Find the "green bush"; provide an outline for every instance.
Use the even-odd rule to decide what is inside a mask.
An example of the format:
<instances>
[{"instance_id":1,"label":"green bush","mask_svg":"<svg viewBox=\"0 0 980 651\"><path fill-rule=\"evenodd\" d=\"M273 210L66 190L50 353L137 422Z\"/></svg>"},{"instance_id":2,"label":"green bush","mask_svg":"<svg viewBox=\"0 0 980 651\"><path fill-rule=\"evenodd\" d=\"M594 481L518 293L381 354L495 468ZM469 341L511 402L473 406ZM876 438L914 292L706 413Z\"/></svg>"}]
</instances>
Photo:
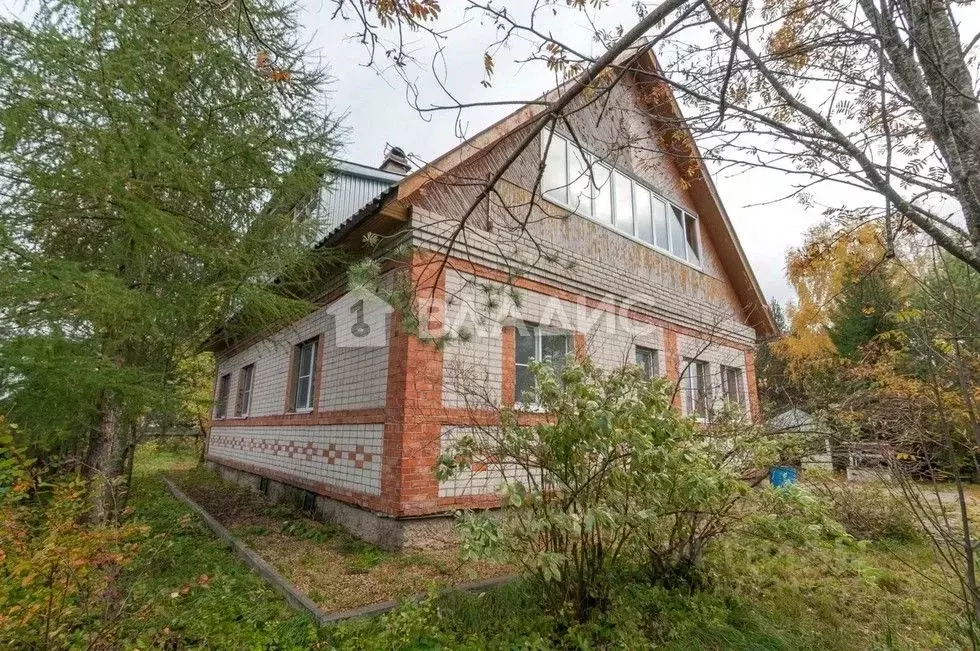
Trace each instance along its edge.
<instances>
[{"instance_id":1,"label":"green bush","mask_svg":"<svg viewBox=\"0 0 980 651\"><path fill-rule=\"evenodd\" d=\"M923 531L907 501L887 486L877 483L846 483L828 479L808 481L806 486L828 503L831 515L853 537L863 540L892 540L906 542L920 541L923 537Z\"/></svg>"},{"instance_id":2,"label":"green bush","mask_svg":"<svg viewBox=\"0 0 980 651\"><path fill-rule=\"evenodd\" d=\"M538 401L550 418L533 426L523 425L521 415L507 409L500 413L499 423L457 438L440 459L439 476L446 478L477 463L493 466L509 480L502 486L503 508L499 518L481 514L463 514L464 550L468 555L496 557L520 568L526 580L540 591L553 611L567 616L573 624L587 622L594 611L608 611L611 595L621 577L643 569L653 582L697 588L703 583L699 568L707 545L745 518L753 492L743 478L747 470L773 457L772 444L753 429L733 420L721 427L708 429L678 414L672 405L673 386L663 379L644 380L636 367L630 366L607 372L597 368L590 360L567 360L559 374L548 364L531 365L537 381Z\"/></svg>"},{"instance_id":3,"label":"green bush","mask_svg":"<svg viewBox=\"0 0 980 651\"><path fill-rule=\"evenodd\" d=\"M12 428L0 418L0 531L0 648L55 648L94 647L104 645L119 625L119 613L112 607L121 594L118 577L132 562L147 528L136 524L93 525L86 521L90 506L84 484L78 476L54 474L35 465L13 446Z\"/></svg>"}]
</instances>

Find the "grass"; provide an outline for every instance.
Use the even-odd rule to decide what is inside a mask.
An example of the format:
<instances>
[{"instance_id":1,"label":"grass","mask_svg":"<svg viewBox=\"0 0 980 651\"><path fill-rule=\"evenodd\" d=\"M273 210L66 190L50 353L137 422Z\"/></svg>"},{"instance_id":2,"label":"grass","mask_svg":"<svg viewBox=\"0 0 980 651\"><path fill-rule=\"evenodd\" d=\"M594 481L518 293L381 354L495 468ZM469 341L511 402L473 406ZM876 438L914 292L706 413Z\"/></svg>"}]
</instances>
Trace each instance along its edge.
<instances>
[{"instance_id":1,"label":"grass","mask_svg":"<svg viewBox=\"0 0 980 651\"><path fill-rule=\"evenodd\" d=\"M479 595L451 593L435 596L429 607L406 608L383 618L345 624L330 633L334 644L367 648L624 648L773 650L824 649L939 649L962 648L964 643L950 614L950 605L929 578L917 572L935 570L928 547L902 545L893 550L886 544L851 550L825 550L816 554L795 555L783 547L753 546L749 549L728 550L727 562L737 566L737 576L716 575L713 589L692 595L635 581L616 595L608 620L569 630L555 614L543 611L535 596L518 583ZM907 563L912 563L917 571L908 571Z\"/></svg>"},{"instance_id":2,"label":"grass","mask_svg":"<svg viewBox=\"0 0 980 651\"><path fill-rule=\"evenodd\" d=\"M193 467L194 459L185 453L169 452L146 446L139 451L134 470L134 494L131 502L136 520L149 526L150 532L142 542L136 561L124 572L123 581L127 604L115 646L126 648L263 648L273 645L283 648L303 648L315 643L319 634L312 618L298 613L214 537L189 510L167 493L160 480L162 471Z\"/></svg>"},{"instance_id":3,"label":"grass","mask_svg":"<svg viewBox=\"0 0 980 651\"><path fill-rule=\"evenodd\" d=\"M633 581L616 593L609 617L586 626L568 628L558 614L546 612L534 594L521 584L511 584L478 594L439 591L420 603L408 602L389 614L318 629L310 617L297 613L216 540L197 518L165 492L159 478L161 472L188 471L195 465L188 456L146 447L139 452L135 474L134 517L150 527L136 560L123 577L127 605L111 646L126 648L322 648L509 649L513 648L816 649L945 649L964 647L932 550L922 542L881 541L801 550L751 539L738 539L714 550L711 559L712 589L692 595ZM354 540L335 527L296 517L294 512L276 507L257 518L236 498L218 496L241 521L238 533L251 540L287 541L293 550L286 559L311 576L324 574L324 559L309 550L329 548L345 581L356 584L415 570L437 575L448 570L443 561L424 555L392 555ZM310 596L323 603L337 597L311 579ZM272 546L263 552L271 560L278 552Z\"/></svg>"},{"instance_id":4,"label":"grass","mask_svg":"<svg viewBox=\"0 0 980 651\"><path fill-rule=\"evenodd\" d=\"M180 470L171 474L185 492L327 611L346 610L369 604L426 593L429 589L449 586L474 579L501 575L511 571L505 566L460 561L456 551L450 549L393 554L353 537L337 525L315 521L290 505L271 503L254 491L221 479L216 473L202 468Z\"/></svg>"}]
</instances>

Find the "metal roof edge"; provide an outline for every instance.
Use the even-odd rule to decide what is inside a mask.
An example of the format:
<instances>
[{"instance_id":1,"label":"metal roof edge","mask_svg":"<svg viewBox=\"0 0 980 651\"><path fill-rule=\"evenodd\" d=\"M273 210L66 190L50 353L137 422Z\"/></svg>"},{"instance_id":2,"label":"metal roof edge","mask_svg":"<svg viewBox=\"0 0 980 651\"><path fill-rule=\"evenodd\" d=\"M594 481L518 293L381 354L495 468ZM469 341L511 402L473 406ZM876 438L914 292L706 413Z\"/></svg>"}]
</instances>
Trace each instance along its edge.
<instances>
[{"instance_id":1,"label":"metal roof edge","mask_svg":"<svg viewBox=\"0 0 980 651\"><path fill-rule=\"evenodd\" d=\"M336 159L333 166L336 171L340 173L394 184L399 182L406 176L404 175L379 169L358 163L341 159Z\"/></svg>"}]
</instances>

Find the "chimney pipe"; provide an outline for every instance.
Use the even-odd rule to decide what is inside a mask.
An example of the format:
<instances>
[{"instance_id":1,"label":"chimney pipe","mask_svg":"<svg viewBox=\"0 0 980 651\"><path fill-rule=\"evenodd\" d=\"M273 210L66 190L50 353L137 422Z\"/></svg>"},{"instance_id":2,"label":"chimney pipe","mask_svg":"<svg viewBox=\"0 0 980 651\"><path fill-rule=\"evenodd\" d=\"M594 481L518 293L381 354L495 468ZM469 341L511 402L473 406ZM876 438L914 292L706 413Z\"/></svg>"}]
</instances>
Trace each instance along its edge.
<instances>
[{"instance_id":1,"label":"chimney pipe","mask_svg":"<svg viewBox=\"0 0 980 651\"><path fill-rule=\"evenodd\" d=\"M379 169L383 171L404 175L411 171L411 166L403 149L397 146L392 146L386 149L385 157Z\"/></svg>"}]
</instances>

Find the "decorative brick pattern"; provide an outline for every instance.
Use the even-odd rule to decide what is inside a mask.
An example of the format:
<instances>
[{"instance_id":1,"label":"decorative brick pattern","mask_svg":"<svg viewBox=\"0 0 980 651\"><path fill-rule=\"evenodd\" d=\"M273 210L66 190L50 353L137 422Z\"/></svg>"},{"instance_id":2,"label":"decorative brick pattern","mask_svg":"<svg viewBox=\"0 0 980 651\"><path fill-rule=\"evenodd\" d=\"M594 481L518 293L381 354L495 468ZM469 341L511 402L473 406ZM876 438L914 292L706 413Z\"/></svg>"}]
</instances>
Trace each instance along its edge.
<instances>
[{"instance_id":1,"label":"decorative brick pattern","mask_svg":"<svg viewBox=\"0 0 980 651\"><path fill-rule=\"evenodd\" d=\"M379 495L381 491L382 425L376 424L334 426L230 427L215 428L210 435L209 458L219 462L233 462L276 472L280 475L369 495Z\"/></svg>"},{"instance_id":2,"label":"decorative brick pattern","mask_svg":"<svg viewBox=\"0 0 980 651\"><path fill-rule=\"evenodd\" d=\"M396 314L390 344L388 371L388 394L384 435L383 494L390 504L390 514L410 517L439 511L438 482L433 474L440 448L439 420L441 412L444 362L442 350L433 342L420 340L417 336L404 332ZM445 273L441 273L439 259L432 254L416 252L413 256L410 271L416 299L423 302L431 297L440 305L445 291ZM441 314L431 311L427 324L429 332L437 335L442 331Z\"/></svg>"}]
</instances>

